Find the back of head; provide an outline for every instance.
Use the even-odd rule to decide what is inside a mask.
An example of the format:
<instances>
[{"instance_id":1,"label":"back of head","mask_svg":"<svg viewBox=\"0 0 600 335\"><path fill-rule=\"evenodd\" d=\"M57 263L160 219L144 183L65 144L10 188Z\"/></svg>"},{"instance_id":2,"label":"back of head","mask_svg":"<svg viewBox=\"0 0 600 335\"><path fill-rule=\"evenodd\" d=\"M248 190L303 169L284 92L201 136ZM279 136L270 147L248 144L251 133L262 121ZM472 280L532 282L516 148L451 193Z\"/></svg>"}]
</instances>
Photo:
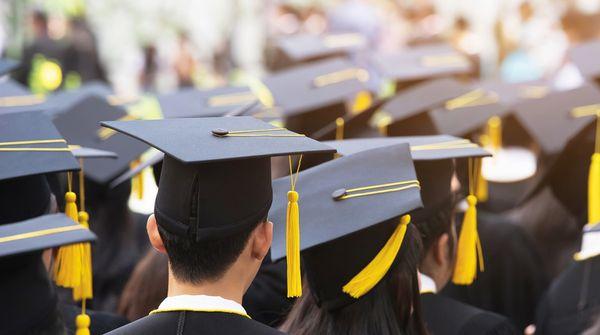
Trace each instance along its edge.
<instances>
[{"instance_id":1,"label":"back of head","mask_svg":"<svg viewBox=\"0 0 600 335\"><path fill-rule=\"evenodd\" d=\"M366 334L401 334L405 333L420 334L425 334L421 318L417 270L420 258L421 244L418 231L414 226L408 225L403 245L391 268L380 282L370 291L358 299L349 298L344 302L338 301L334 307L330 301L324 301L323 295L327 294L325 290L329 289L335 293L335 288L322 287L330 281L315 281L316 274L312 274L307 271L303 296L295 303L281 329L293 335L324 334L328 335L347 334L351 335ZM305 264L311 263L304 268L315 269L315 264L324 259L323 253L347 253L352 250L364 252L365 256L373 257L370 252L361 248L330 248L326 246L305 253L303 259ZM381 224L375 229L389 229L393 224ZM381 237L381 232L372 231L371 238ZM327 267L333 266L322 261L320 266ZM364 231L359 238L365 238Z\"/></svg>"}]
</instances>

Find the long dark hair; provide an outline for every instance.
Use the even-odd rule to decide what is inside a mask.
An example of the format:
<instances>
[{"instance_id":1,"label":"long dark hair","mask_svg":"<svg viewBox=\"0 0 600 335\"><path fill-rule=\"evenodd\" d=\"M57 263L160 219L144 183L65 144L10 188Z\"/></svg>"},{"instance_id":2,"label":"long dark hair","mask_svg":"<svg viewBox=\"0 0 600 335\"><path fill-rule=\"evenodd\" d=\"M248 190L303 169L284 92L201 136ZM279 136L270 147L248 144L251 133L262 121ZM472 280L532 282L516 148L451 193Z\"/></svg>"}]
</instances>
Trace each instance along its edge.
<instances>
[{"instance_id":1,"label":"long dark hair","mask_svg":"<svg viewBox=\"0 0 600 335\"><path fill-rule=\"evenodd\" d=\"M331 311L319 307L307 284L308 280L304 280L303 296L297 300L281 327L283 331L293 335L310 335L314 334L327 335L376 335L411 334L422 335L427 334L422 320L417 270L420 261L421 241L417 230L411 223L407 229L402 248L398 254L396 262L379 284L374 287L371 291L351 304L341 308Z\"/></svg>"}]
</instances>

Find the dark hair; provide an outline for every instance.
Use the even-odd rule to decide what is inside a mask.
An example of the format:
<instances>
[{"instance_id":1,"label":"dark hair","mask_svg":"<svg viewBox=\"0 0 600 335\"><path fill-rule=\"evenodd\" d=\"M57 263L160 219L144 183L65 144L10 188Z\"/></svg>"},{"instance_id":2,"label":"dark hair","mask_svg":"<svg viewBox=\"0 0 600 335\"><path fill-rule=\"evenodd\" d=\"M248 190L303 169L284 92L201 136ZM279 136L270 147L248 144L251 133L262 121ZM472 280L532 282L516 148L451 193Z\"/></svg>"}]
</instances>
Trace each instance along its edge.
<instances>
[{"instance_id":1,"label":"dark hair","mask_svg":"<svg viewBox=\"0 0 600 335\"><path fill-rule=\"evenodd\" d=\"M151 248L136 266L121 295L118 307L118 313L131 321L133 321L148 315L151 311L157 308L163 299L167 296L168 268L167 257Z\"/></svg>"},{"instance_id":2,"label":"dark hair","mask_svg":"<svg viewBox=\"0 0 600 335\"><path fill-rule=\"evenodd\" d=\"M192 235L181 236L170 233L161 227L160 222L158 222L158 230L167 252L171 268L175 277L182 281L192 283L198 283L204 281L215 281L221 278L222 276L237 259L245 247L252 232L259 224L266 221L266 217L259 221L243 229L238 232L222 238L198 241Z\"/></svg>"},{"instance_id":3,"label":"dark hair","mask_svg":"<svg viewBox=\"0 0 600 335\"><path fill-rule=\"evenodd\" d=\"M421 315L420 298L417 273L420 257L421 243L417 229L412 224L408 226L404 241L395 263L378 285L374 287L371 291L351 304L341 308L331 311L319 307L305 279L304 295L296 301L281 329L291 335L310 335L314 334L327 335L357 335L374 334L381 335L404 334L427 334Z\"/></svg>"},{"instance_id":4,"label":"dark hair","mask_svg":"<svg viewBox=\"0 0 600 335\"><path fill-rule=\"evenodd\" d=\"M447 234L451 235L453 225L455 221L454 218L454 210L453 201L448 201L448 203L435 210L428 209L429 214L423 216L423 219L418 219L413 216L413 221L418 229L422 240L423 248L422 258L424 258L427 252L443 234L447 233ZM451 237L449 240L449 247L452 251L454 247L454 241Z\"/></svg>"}]
</instances>

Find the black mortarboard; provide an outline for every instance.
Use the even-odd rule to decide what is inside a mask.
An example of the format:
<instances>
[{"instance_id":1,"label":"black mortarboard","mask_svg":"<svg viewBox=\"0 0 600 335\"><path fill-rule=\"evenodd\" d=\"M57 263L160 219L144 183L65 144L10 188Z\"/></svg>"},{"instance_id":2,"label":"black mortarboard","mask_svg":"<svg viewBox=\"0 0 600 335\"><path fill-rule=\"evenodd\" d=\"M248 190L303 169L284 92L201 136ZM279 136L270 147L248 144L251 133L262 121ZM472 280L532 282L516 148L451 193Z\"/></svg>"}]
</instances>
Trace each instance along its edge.
<instances>
[{"instance_id":1,"label":"black mortarboard","mask_svg":"<svg viewBox=\"0 0 600 335\"><path fill-rule=\"evenodd\" d=\"M350 157L360 152L402 143L409 144L419 182L421 186L421 197L423 201L424 208L413 213L415 221L419 226L422 233L430 231L427 227L420 227L428 224L428 218L435 215L444 208L452 208L454 204L451 183L455 171L453 159L470 159L492 156L489 152L468 140L446 135L434 136L396 137L365 139L353 139L341 141L330 141L324 142L337 150L338 154ZM467 260L461 259L460 250L457 263L457 269L467 269L469 274L455 281L464 284L470 284L473 278L469 278L474 273L477 258L474 254L466 255ZM469 183L469 197L475 201L474 205L469 203L474 210L476 204L475 189L476 185L475 176L470 176ZM476 245L469 245L469 239L463 239L461 230L461 236L459 240L459 245L466 244L469 252L475 252ZM466 229L474 229L474 234L477 234L476 221ZM469 162L463 166L469 166L468 169L475 169L475 163ZM463 171L471 175L477 172Z\"/></svg>"},{"instance_id":2,"label":"black mortarboard","mask_svg":"<svg viewBox=\"0 0 600 335\"><path fill-rule=\"evenodd\" d=\"M250 104L258 100L254 93L247 87L241 87L228 86L211 89L201 90L194 88L184 88L171 93L160 95L157 97L164 118L212 117L223 116L230 111Z\"/></svg>"},{"instance_id":3,"label":"black mortarboard","mask_svg":"<svg viewBox=\"0 0 600 335\"><path fill-rule=\"evenodd\" d=\"M420 83L401 92L380 108L380 111L375 113L371 123L385 133L391 136L429 135L437 133L436 126L428 113L432 109L442 105L448 100L468 92L470 87L452 78L442 78Z\"/></svg>"},{"instance_id":4,"label":"black mortarboard","mask_svg":"<svg viewBox=\"0 0 600 335\"><path fill-rule=\"evenodd\" d=\"M596 61L600 53L600 40L595 40L586 42L576 45L569 50L569 57L571 60L577 67L584 78L597 79L600 75L600 64Z\"/></svg>"},{"instance_id":5,"label":"black mortarboard","mask_svg":"<svg viewBox=\"0 0 600 335\"><path fill-rule=\"evenodd\" d=\"M69 149L65 140L60 134L47 116L40 112L20 112L14 113L0 114L0 180L4 180L34 175L56 172L78 170L79 166Z\"/></svg>"},{"instance_id":6,"label":"black mortarboard","mask_svg":"<svg viewBox=\"0 0 600 335\"><path fill-rule=\"evenodd\" d=\"M4 224L0 225L0 257L4 257L28 253L75 243L95 241L95 234L88 229L78 224L64 214L63 213L52 214L44 215L16 223Z\"/></svg>"},{"instance_id":7,"label":"black mortarboard","mask_svg":"<svg viewBox=\"0 0 600 335\"><path fill-rule=\"evenodd\" d=\"M391 53L377 53L372 58L372 62L382 77L392 80L398 83L412 82L412 83L427 79L452 76L469 74L473 72L473 66L467 56L454 49L449 44L431 44L406 49Z\"/></svg>"},{"instance_id":8,"label":"black mortarboard","mask_svg":"<svg viewBox=\"0 0 600 335\"><path fill-rule=\"evenodd\" d=\"M112 88L103 82L95 81L94 82L86 83L80 87L75 89L58 91L48 97L46 105L47 107L45 111L50 115L55 116L59 114L67 112L75 105L90 96L102 97L112 104L115 102L120 103L121 101L114 96Z\"/></svg>"},{"instance_id":9,"label":"black mortarboard","mask_svg":"<svg viewBox=\"0 0 600 335\"><path fill-rule=\"evenodd\" d=\"M143 160L138 164L132 167L127 171L116 178L109 185L112 189L131 179L138 175L145 169L151 166L155 167L154 166L162 163L164 156L163 152L158 152L147 159ZM159 181L160 173L156 174L155 172L156 184L158 185Z\"/></svg>"},{"instance_id":10,"label":"black mortarboard","mask_svg":"<svg viewBox=\"0 0 600 335\"><path fill-rule=\"evenodd\" d=\"M114 159L118 157L116 153L108 151L96 149L92 148L82 147L78 145L70 145L71 152L75 157L79 159L98 158L110 158Z\"/></svg>"},{"instance_id":11,"label":"black mortarboard","mask_svg":"<svg viewBox=\"0 0 600 335\"><path fill-rule=\"evenodd\" d=\"M406 229L407 217L399 224L399 217L421 206L419 187L407 143L367 151L334 160L301 172L298 176L296 187L300 192L301 216L300 234L304 271L312 292L320 306L330 310L344 306L366 293L380 281L392 264L397 264L402 256L398 253L401 248L403 236L399 230ZM269 217L274 223L274 235L271 253L273 261L285 257L286 251L286 201L284 196L289 188L289 179L283 178L273 182L275 198ZM385 270L365 281L366 286L354 286L354 279L365 275L373 268ZM375 260L375 256L395 248L395 252L390 252L382 263Z\"/></svg>"},{"instance_id":12,"label":"black mortarboard","mask_svg":"<svg viewBox=\"0 0 600 335\"><path fill-rule=\"evenodd\" d=\"M3 274L0 279L0 293L6 301L16 302L12 304L2 304L1 312L3 316L2 334L18 334L34 332L38 330L47 331L55 326L57 314L57 299L55 291L48 277L47 270L41 259L41 252L45 249L76 243L87 242L95 240L95 235L89 230L76 223L63 214L52 214L14 223L0 225L0 270Z\"/></svg>"},{"instance_id":13,"label":"black mortarboard","mask_svg":"<svg viewBox=\"0 0 600 335\"><path fill-rule=\"evenodd\" d=\"M142 143L100 126L100 121L111 120L126 120L135 118L127 113L123 108L110 105L104 98L91 95L74 104L66 112L59 115L54 119L54 123L61 133L70 143L91 148L114 152L119 156L115 159L99 159L91 161L86 164L86 177L99 184L106 184L121 173L127 170L131 162L137 159L149 147Z\"/></svg>"},{"instance_id":14,"label":"black mortarboard","mask_svg":"<svg viewBox=\"0 0 600 335\"><path fill-rule=\"evenodd\" d=\"M313 34L299 34L281 37L276 42L277 46L288 59L292 63L304 62L332 56L341 56L364 49L367 45L367 40L363 35L356 33L336 33L332 34L317 35Z\"/></svg>"},{"instance_id":15,"label":"black mortarboard","mask_svg":"<svg viewBox=\"0 0 600 335\"><path fill-rule=\"evenodd\" d=\"M19 68L19 63L18 61L7 58L1 58L0 61L0 76L2 76L11 72L17 68L18 66Z\"/></svg>"},{"instance_id":16,"label":"black mortarboard","mask_svg":"<svg viewBox=\"0 0 600 335\"><path fill-rule=\"evenodd\" d=\"M600 90L589 83L582 86L568 91L554 92L540 99L524 101L514 105L515 117L534 140L540 147L544 154L551 156L558 154L565 146L569 140L582 131L585 126L591 123L594 119L596 105L600 103Z\"/></svg>"},{"instance_id":17,"label":"black mortarboard","mask_svg":"<svg viewBox=\"0 0 600 335\"><path fill-rule=\"evenodd\" d=\"M25 111L42 110L47 106L46 99L40 95L35 95L24 86L13 80L10 79L0 82L0 113L18 112Z\"/></svg>"},{"instance_id":18,"label":"black mortarboard","mask_svg":"<svg viewBox=\"0 0 600 335\"><path fill-rule=\"evenodd\" d=\"M294 133L282 128L275 128L271 125L251 117L217 117L211 118L170 119L146 121L116 122L102 122L104 126L111 128L147 143L165 153L158 196L155 209L159 222L168 230L176 234L195 233L199 239L223 237L246 221L257 222L260 218L256 214L265 215L271 203L270 172L270 157L306 153L334 152L330 148L303 135ZM201 205L202 213L190 226L191 208L180 204L192 204L192 198L198 196L204 201Z\"/></svg>"},{"instance_id":19,"label":"black mortarboard","mask_svg":"<svg viewBox=\"0 0 600 335\"><path fill-rule=\"evenodd\" d=\"M340 59L328 59L304 65L301 65L275 73L263 79L264 86L269 91L272 98L275 110L279 111L285 122L286 127L294 131L310 134L346 113L346 103L352 99L356 94L365 89L365 83L368 79L368 72L358 67L348 60Z\"/></svg>"}]
</instances>

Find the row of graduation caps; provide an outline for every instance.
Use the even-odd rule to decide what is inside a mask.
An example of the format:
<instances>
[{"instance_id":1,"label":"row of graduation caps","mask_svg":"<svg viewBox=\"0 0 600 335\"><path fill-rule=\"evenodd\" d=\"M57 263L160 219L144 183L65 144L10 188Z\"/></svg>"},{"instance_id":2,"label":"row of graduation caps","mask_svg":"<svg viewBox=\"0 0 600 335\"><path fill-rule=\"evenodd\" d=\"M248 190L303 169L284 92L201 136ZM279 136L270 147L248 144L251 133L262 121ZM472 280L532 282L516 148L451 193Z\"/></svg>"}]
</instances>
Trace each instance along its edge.
<instances>
[{"instance_id":1,"label":"row of graduation caps","mask_svg":"<svg viewBox=\"0 0 600 335\"><path fill-rule=\"evenodd\" d=\"M160 113L169 120L146 123L129 122L132 129L118 122L113 127L143 141L136 140L99 125L100 121L123 121L144 117L119 106L137 103L118 99L103 85L88 85L77 91L61 93L45 98L33 95L9 80L0 85L0 117L3 121L2 143L4 158L0 163L0 180L42 173L79 170L83 159L94 158L85 164L85 176L99 183L116 185L135 176L142 168L159 162L162 157L157 155L132 169L127 168L148 149L147 143L182 161L201 161L277 155L308 151L301 145L295 150L287 142L275 149L267 143L256 145L244 154L234 148L222 150L218 145L204 151L196 158L187 156L185 143L169 140L175 128L180 127L186 136L179 134L174 137L210 148L215 133L201 129L206 124L219 128L220 116L248 115L268 120L320 140L336 140L366 137L371 139L325 142L343 155L399 143L409 143L413 160L426 160L487 156L485 152L472 142L452 136L469 137L482 131L492 138L492 152L502 151L502 132L511 144L534 145L543 159L545 169L532 185L534 191L564 164L573 164L572 155L564 155L567 147L581 149L589 157L598 147L583 150L580 145L591 143L587 135L598 112L600 92L592 82L570 91L556 92L543 83L517 84L464 82L464 76L470 73L471 64L464 57L445 46L438 45L419 48L406 52L401 56L412 61L411 65L388 67L394 70L411 72L406 76L395 75L398 91L390 98L376 98L374 102L349 104L355 96L363 98L370 73L346 59L338 58L318 60L292 67L269 76L251 88L227 87L204 91L189 89L157 97ZM0 256L93 240L93 234L86 230L72 229L62 215L55 215L24 225L18 224L2 227L0 237L9 243L0 243ZM40 235L23 243L10 237L55 229L61 233L50 238ZM578 180L565 180L565 189L585 190L586 173L581 173ZM42 151L58 151L59 155L30 155L22 148L32 144ZM250 121L256 129L274 129L243 117L230 120L244 127ZM567 192L574 206L585 204L586 194ZM188 132L195 121L177 118L214 116L214 122L200 119L196 130ZM590 224L600 220L591 198L588 212ZM283 256L283 244L276 239L273 249L275 255ZM334 181L326 193L343 187ZM582 160L577 163L586 172L586 162ZM307 159L304 166L318 164ZM511 126L500 127L499 119ZM309 248L311 243L303 243L302 248ZM432 134L448 134L437 136L419 136ZM136 124L145 125L135 130ZM325 194L323 202L331 197Z\"/></svg>"}]
</instances>

